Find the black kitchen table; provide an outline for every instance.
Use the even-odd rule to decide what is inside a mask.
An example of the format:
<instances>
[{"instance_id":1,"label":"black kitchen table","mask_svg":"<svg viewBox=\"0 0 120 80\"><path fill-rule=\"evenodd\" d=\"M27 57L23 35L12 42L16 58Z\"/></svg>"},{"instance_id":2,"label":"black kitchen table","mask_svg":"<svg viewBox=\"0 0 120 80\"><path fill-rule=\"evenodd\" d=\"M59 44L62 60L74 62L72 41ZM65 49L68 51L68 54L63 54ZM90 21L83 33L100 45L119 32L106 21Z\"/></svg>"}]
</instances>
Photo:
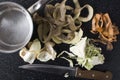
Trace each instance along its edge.
<instances>
[{"instance_id":1,"label":"black kitchen table","mask_svg":"<svg viewBox=\"0 0 120 80\"><path fill-rule=\"evenodd\" d=\"M18 68L18 66L20 66L26 64L19 56L19 51L14 53L8 54L0 54L0 80L81 80L83 79L71 77L67 78L64 78L63 76L53 75L55 74L50 74L39 72L24 70ZM90 4L94 9L94 14L97 13L109 13L110 16L113 23L120 29L120 0L79 0L82 7L85 4ZM114 49L111 51L106 51L104 46L102 46L103 50L102 54L103 53L105 57L105 63L102 65L95 66L93 69L96 70L104 71L105 70L111 71L113 74L113 80L120 80L120 35L118 35L118 41L114 43L113 42ZM37 1L38 0L0 0L0 2L6 1L10 1L18 3L27 9L28 7ZM55 61L50 61L43 64L50 64L57 65L68 66L68 62L64 60L60 59L56 59ZM84 28L83 29L85 33L84 34L89 37L93 36L90 32L89 30L91 29L91 21L90 21L86 23L83 23ZM59 44L56 48L57 51L60 52L65 49L67 49L68 45L62 44L60 46ZM34 29L34 32L31 40L37 37L36 28L36 26ZM42 63L40 62L36 60L35 63ZM37 25L33 25L35 26ZM84 78L83 80L85 80Z\"/></svg>"}]
</instances>

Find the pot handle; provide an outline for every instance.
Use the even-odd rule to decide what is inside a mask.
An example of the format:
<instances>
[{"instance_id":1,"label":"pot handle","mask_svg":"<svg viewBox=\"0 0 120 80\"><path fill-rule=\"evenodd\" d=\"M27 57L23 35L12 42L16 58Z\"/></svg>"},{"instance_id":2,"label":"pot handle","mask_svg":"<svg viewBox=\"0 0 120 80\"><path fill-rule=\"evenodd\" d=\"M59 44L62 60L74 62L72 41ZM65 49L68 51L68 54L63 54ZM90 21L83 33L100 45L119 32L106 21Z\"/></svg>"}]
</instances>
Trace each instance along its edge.
<instances>
[{"instance_id":1,"label":"pot handle","mask_svg":"<svg viewBox=\"0 0 120 80\"><path fill-rule=\"evenodd\" d=\"M41 6L45 4L48 0L38 0L38 1L28 8L28 12L31 14L32 14L39 10Z\"/></svg>"}]
</instances>

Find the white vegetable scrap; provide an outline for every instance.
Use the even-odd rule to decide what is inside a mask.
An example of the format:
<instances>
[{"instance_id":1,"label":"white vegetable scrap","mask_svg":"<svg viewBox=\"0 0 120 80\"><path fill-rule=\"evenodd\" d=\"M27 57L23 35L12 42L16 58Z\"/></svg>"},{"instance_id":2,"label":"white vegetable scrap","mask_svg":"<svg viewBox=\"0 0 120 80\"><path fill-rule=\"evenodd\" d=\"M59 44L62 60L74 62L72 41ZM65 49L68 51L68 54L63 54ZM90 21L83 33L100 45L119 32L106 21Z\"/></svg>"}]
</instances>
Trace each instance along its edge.
<instances>
[{"instance_id":1,"label":"white vegetable scrap","mask_svg":"<svg viewBox=\"0 0 120 80\"><path fill-rule=\"evenodd\" d=\"M75 57L75 55L71 53L70 53L67 51L62 51L57 57L59 58L61 56L65 53L66 54L71 58Z\"/></svg>"},{"instance_id":2,"label":"white vegetable scrap","mask_svg":"<svg viewBox=\"0 0 120 80\"><path fill-rule=\"evenodd\" d=\"M80 28L78 32L76 32L78 31L74 32L75 36L71 41L63 41L63 43L71 44L75 45L74 44L78 43L83 35L83 30Z\"/></svg>"},{"instance_id":3,"label":"white vegetable scrap","mask_svg":"<svg viewBox=\"0 0 120 80\"><path fill-rule=\"evenodd\" d=\"M73 34L75 35L73 39L71 40L64 40L57 37L54 37L53 35L52 39L54 42L58 44L63 43L74 45L74 44L78 43L83 35L83 30L80 28L78 32L76 30Z\"/></svg>"},{"instance_id":4,"label":"white vegetable scrap","mask_svg":"<svg viewBox=\"0 0 120 80\"><path fill-rule=\"evenodd\" d=\"M67 51L62 51L57 57L57 58L61 57L60 58L64 59L69 62L69 66L72 67L74 66L74 64L72 60L73 59L77 58L76 57L75 55ZM62 56L63 54L67 54L69 58Z\"/></svg>"},{"instance_id":5,"label":"white vegetable scrap","mask_svg":"<svg viewBox=\"0 0 120 80\"><path fill-rule=\"evenodd\" d=\"M68 59L65 57L60 57L68 61L71 68L72 67L74 66L72 60Z\"/></svg>"},{"instance_id":6,"label":"white vegetable scrap","mask_svg":"<svg viewBox=\"0 0 120 80\"><path fill-rule=\"evenodd\" d=\"M32 43L29 50L26 49L28 48L24 48L20 50L19 54L22 59L26 62L30 63L31 65L35 60L37 55L40 51L41 47L40 41L37 39L35 39Z\"/></svg>"},{"instance_id":7,"label":"white vegetable scrap","mask_svg":"<svg viewBox=\"0 0 120 80\"><path fill-rule=\"evenodd\" d=\"M103 64L104 63L103 59L104 61L104 56L102 55L97 55L99 56L95 56L91 58L93 66L94 65Z\"/></svg>"},{"instance_id":8,"label":"white vegetable scrap","mask_svg":"<svg viewBox=\"0 0 120 80\"><path fill-rule=\"evenodd\" d=\"M49 42L48 42L44 44L46 45L45 46L40 52L37 56L37 58L39 61L46 62L50 60L55 60L57 54L55 50L53 48L53 43Z\"/></svg>"},{"instance_id":9,"label":"white vegetable scrap","mask_svg":"<svg viewBox=\"0 0 120 80\"><path fill-rule=\"evenodd\" d=\"M70 47L70 51L77 56L81 58L85 58L85 50L87 37L83 38L78 42L78 43L73 46Z\"/></svg>"}]
</instances>

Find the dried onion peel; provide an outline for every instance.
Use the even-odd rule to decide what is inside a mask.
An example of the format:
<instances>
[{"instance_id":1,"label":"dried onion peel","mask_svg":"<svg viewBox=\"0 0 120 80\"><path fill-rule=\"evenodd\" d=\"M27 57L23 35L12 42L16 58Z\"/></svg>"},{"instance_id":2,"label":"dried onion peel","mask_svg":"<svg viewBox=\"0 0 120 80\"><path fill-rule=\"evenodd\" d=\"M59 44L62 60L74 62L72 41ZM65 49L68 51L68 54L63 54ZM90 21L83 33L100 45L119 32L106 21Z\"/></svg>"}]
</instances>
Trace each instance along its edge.
<instances>
[{"instance_id":1,"label":"dried onion peel","mask_svg":"<svg viewBox=\"0 0 120 80\"><path fill-rule=\"evenodd\" d=\"M73 0L73 2L75 5L75 9L68 5L66 5L67 0L63 0L61 3L57 3L54 5L50 4L46 4L44 12L44 17L39 16L38 14L34 14L33 19L34 19L36 23L37 22L39 26L38 29L38 33L40 40L44 43L48 42L52 39L55 43L60 44L60 43L73 44L77 43L80 39L80 38L83 34L80 28L82 24L82 22L86 22L90 20L92 18L93 14L93 8L89 5L88 4L82 7L80 7L80 5L78 1L79 0ZM83 18L83 17L80 16L81 12L84 8L87 8L88 10L88 17ZM67 11L68 10L72 10L74 15L74 16L71 15L66 13ZM75 37L77 36L81 36L79 38ZM80 32L77 31L80 30Z\"/></svg>"},{"instance_id":2,"label":"dried onion peel","mask_svg":"<svg viewBox=\"0 0 120 80\"><path fill-rule=\"evenodd\" d=\"M106 14L95 14L95 15L92 21L92 28L91 32L94 34L95 34L99 33L99 39L101 40L93 40L96 42L100 42L107 45L107 50L112 50L113 49L112 42L116 42L117 40L117 36L119 33L119 32L118 28L114 25L112 23L108 13L104 13Z\"/></svg>"}]
</instances>

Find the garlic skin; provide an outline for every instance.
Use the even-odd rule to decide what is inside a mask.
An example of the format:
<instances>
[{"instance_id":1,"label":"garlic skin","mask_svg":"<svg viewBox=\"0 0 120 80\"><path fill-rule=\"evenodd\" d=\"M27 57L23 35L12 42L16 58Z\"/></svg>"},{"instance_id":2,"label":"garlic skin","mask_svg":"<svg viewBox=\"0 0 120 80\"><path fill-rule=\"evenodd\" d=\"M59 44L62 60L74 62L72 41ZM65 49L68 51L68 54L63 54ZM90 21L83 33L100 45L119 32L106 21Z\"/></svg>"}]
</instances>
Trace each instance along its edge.
<instances>
[{"instance_id":1,"label":"garlic skin","mask_svg":"<svg viewBox=\"0 0 120 80\"><path fill-rule=\"evenodd\" d=\"M29 50L26 48L21 49L19 53L20 57L26 62L30 63L31 65L35 60L37 55L40 51L41 47L40 41L37 39L35 39L31 44L30 48L29 49Z\"/></svg>"},{"instance_id":2,"label":"garlic skin","mask_svg":"<svg viewBox=\"0 0 120 80\"><path fill-rule=\"evenodd\" d=\"M29 63L32 64L35 60L36 56L35 52L25 51L21 50L20 52L20 56L24 61ZM24 55L23 56L23 54L24 54Z\"/></svg>"},{"instance_id":3,"label":"garlic skin","mask_svg":"<svg viewBox=\"0 0 120 80\"><path fill-rule=\"evenodd\" d=\"M50 60L55 60L57 54L55 50L53 48L54 44L52 42L48 42L44 44L46 45L41 49L41 45L39 40L37 39L36 39L32 42L30 42L29 47L29 49L25 48L21 49L19 53L20 57L26 62L30 63L31 65L35 60L36 59L37 59L42 62L46 62Z\"/></svg>"},{"instance_id":4,"label":"garlic skin","mask_svg":"<svg viewBox=\"0 0 120 80\"><path fill-rule=\"evenodd\" d=\"M49 42L48 42L44 44L46 45L45 46L40 52L37 56L37 58L39 61L46 62L50 60L55 60L57 54L55 50L53 48L53 43Z\"/></svg>"},{"instance_id":5,"label":"garlic skin","mask_svg":"<svg viewBox=\"0 0 120 80\"><path fill-rule=\"evenodd\" d=\"M46 51L41 51L43 52L39 52L41 53L37 55L37 59L42 62L46 62L53 58L51 54L50 56L50 53Z\"/></svg>"},{"instance_id":6,"label":"garlic skin","mask_svg":"<svg viewBox=\"0 0 120 80\"><path fill-rule=\"evenodd\" d=\"M57 53L53 48L54 44L50 42L48 42L44 45L46 45L46 49L52 56L52 58L50 59L55 60Z\"/></svg>"},{"instance_id":7,"label":"garlic skin","mask_svg":"<svg viewBox=\"0 0 120 80\"><path fill-rule=\"evenodd\" d=\"M41 45L39 40L37 39L35 39L30 47L29 51L34 51L39 52L41 48Z\"/></svg>"}]
</instances>

